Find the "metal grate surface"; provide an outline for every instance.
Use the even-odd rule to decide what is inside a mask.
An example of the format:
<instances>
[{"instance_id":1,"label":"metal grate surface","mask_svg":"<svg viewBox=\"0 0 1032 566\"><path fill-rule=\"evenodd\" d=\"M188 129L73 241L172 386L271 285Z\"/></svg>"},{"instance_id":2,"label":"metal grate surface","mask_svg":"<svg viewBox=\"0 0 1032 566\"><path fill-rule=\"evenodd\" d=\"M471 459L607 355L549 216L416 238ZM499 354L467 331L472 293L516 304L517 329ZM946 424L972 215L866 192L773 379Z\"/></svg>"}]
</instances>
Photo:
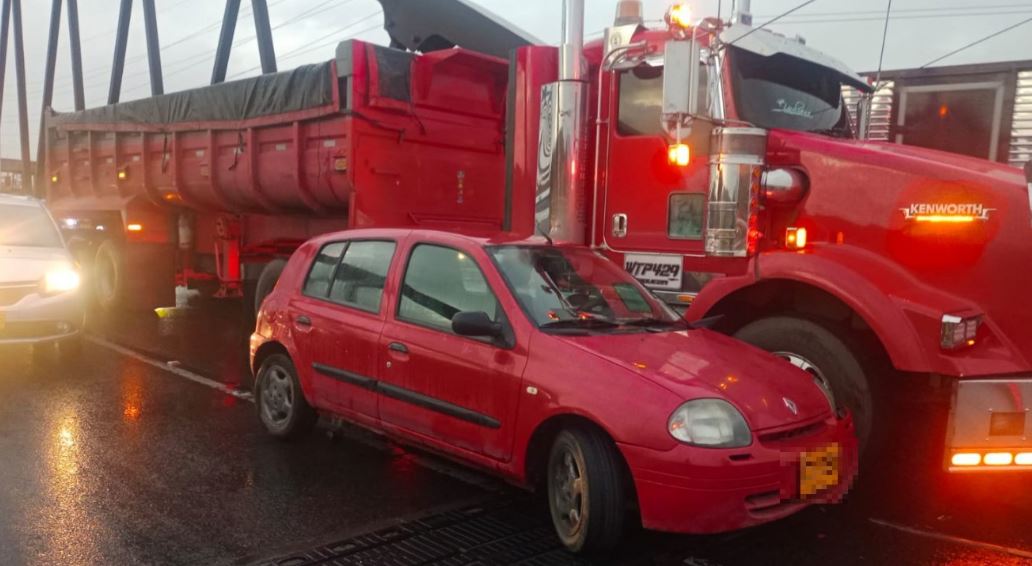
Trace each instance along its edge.
<instances>
[{"instance_id":1,"label":"metal grate surface","mask_svg":"<svg viewBox=\"0 0 1032 566\"><path fill-rule=\"evenodd\" d=\"M284 556L261 564L268 566L308 566L312 565L355 566L375 565L394 566L411 566L429 564L448 566L511 565L529 566L584 565L588 563L566 552L554 534L547 517L539 506L504 501L431 516L310 550Z\"/></svg>"}]
</instances>

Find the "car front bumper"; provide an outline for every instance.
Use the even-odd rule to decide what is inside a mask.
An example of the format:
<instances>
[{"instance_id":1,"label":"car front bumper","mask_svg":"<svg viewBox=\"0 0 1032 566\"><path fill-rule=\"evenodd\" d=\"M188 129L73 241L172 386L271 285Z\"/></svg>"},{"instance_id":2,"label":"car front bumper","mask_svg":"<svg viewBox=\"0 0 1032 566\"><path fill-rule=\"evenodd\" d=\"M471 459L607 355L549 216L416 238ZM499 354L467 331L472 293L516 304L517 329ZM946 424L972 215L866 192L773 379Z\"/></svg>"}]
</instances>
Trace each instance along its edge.
<instances>
[{"instance_id":1,"label":"car front bumper","mask_svg":"<svg viewBox=\"0 0 1032 566\"><path fill-rule=\"evenodd\" d=\"M810 505L838 502L851 487L858 470L858 447L852 418L847 416L789 428L783 431L770 431L756 434L752 445L741 449L709 449L679 445L667 452L623 444L618 445L629 465L635 484L643 525L653 530L683 533L702 534L732 531L776 520L790 515ZM804 497L800 495L801 455L833 447L839 451L837 483L813 495Z\"/></svg>"},{"instance_id":2,"label":"car front bumper","mask_svg":"<svg viewBox=\"0 0 1032 566\"><path fill-rule=\"evenodd\" d=\"M12 305L0 307L0 346L25 344L29 345L63 340L75 336L82 331L85 315L83 300L80 292L71 292L51 296L31 295Z\"/></svg>"}]
</instances>

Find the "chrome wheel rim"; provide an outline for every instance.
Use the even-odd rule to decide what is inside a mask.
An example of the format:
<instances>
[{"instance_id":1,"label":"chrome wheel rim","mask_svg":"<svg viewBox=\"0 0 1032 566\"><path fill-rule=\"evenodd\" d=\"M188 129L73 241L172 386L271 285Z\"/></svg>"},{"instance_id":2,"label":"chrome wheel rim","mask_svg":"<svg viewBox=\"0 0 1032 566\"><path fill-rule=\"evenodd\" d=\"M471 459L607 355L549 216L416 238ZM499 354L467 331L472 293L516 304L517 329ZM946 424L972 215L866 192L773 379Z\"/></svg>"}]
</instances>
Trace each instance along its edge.
<instances>
[{"instance_id":1,"label":"chrome wheel rim","mask_svg":"<svg viewBox=\"0 0 1032 566\"><path fill-rule=\"evenodd\" d=\"M806 358L798 354L789 352L773 352L773 354L787 361L794 366L810 374L821 386L825 391L833 405L835 405L834 393L829 381L819 367Z\"/></svg>"},{"instance_id":2,"label":"chrome wheel rim","mask_svg":"<svg viewBox=\"0 0 1032 566\"><path fill-rule=\"evenodd\" d=\"M293 381L288 371L279 365L272 365L266 371L263 377L263 383L261 393L261 412L263 420L269 428L278 431L286 427L291 419L295 399Z\"/></svg>"},{"instance_id":3,"label":"chrome wheel rim","mask_svg":"<svg viewBox=\"0 0 1032 566\"><path fill-rule=\"evenodd\" d=\"M585 507L587 503L587 487L581 465L569 447L563 449L561 455L553 461L550 475L552 484L551 503L554 516L556 520L558 529L565 538L574 538L582 528L585 516Z\"/></svg>"}]
</instances>

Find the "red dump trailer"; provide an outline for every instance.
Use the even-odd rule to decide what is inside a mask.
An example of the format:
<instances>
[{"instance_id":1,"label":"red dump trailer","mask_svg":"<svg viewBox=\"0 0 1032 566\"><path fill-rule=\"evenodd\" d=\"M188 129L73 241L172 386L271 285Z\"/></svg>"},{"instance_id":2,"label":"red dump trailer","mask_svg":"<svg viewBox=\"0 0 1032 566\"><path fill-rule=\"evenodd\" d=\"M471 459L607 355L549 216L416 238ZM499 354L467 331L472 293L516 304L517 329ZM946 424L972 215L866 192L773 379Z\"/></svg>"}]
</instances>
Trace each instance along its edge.
<instances>
[{"instance_id":1,"label":"red dump trailer","mask_svg":"<svg viewBox=\"0 0 1032 566\"><path fill-rule=\"evenodd\" d=\"M503 177L503 114L509 64L504 60L466 50L440 51L417 57L402 51L355 41L340 44L335 60L280 73L80 112L49 115L47 133L48 200L67 231L74 235L101 305L159 306L172 304L175 285L195 287L219 297L241 296L259 286L260 295L271 288L282 259L309 237L332 230L366 226L499 227L503 206L497 181Z\"/></svg>"}]
</instances>

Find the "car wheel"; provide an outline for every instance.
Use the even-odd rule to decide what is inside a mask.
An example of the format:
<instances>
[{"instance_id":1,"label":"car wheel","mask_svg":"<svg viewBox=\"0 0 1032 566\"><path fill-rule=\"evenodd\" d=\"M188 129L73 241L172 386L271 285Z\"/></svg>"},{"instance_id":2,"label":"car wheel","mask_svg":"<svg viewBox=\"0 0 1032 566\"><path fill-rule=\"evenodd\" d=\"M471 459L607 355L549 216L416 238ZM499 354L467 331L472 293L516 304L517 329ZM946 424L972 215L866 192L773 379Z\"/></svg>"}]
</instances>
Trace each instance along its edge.
<instances>
[{"instance_id":1,"label":"car wheel","mask_svg":"<svg viewBox=\"0 0 1032 566\"><path fill-rule=\"evenodd\" d=\"M734 334L737 338L773 353L809 373L830 392L837 409L846 408L852 413L861 449L866 449L872 435L874 409L871 388L859 357L851 347L835 333L821 325L808 320L791 317L771 317L750 323Z\"/></svg>"},{"instance_id":2,"label":"car wheel","mask_svg":"<svg viewBox=\"0 0 1032 566\"><path fill-rule=\"evenodd\" d=\"M264 300L273 290L287 262L281 259L275 259L264 266L256 284L254 294L254 314L257 315Z\"/></svg>"},{"instance_id":3,"label":"car wheel","mask_svg":"<svg viewBox=\"0 0 1032 566\"><path fill-rule=\"evenodd\" d=\"M260 420L270 434L280 439L292 439L309 432L315 423L317 418L315 412L307 402L301 389L295 368L288 356L281 354L274 354L265 360L260 367L255 386L256 403Z\"/></svg>"},{"instance_id":4,"label":"car wheel","mask_svg":"<svg viewBox=\"0 0 1032 566\"><path fill-rule=\"evenodd\" d=\"M596 431L584 429L567 429L558 434L551 448L547 471L547 493L553 525L561 542L572 552L595 553L613 548L618 544L622 535L626 506L622 468L618 453L608 438Z\"/></svg>"},{"instance_id":5,"label":"car wheel","mask_svg":"<svg viewBox=\"0 0 1032 566\"><path fill-rule=\"evenodd\" d=\"M125 293L124 267L125 263L123 253L111 240L103 242L99 247L93 262L93 275L91 279L93 294L100 308L105 312L110 312L123 306Z\"/></svg>"}]
</instances>

